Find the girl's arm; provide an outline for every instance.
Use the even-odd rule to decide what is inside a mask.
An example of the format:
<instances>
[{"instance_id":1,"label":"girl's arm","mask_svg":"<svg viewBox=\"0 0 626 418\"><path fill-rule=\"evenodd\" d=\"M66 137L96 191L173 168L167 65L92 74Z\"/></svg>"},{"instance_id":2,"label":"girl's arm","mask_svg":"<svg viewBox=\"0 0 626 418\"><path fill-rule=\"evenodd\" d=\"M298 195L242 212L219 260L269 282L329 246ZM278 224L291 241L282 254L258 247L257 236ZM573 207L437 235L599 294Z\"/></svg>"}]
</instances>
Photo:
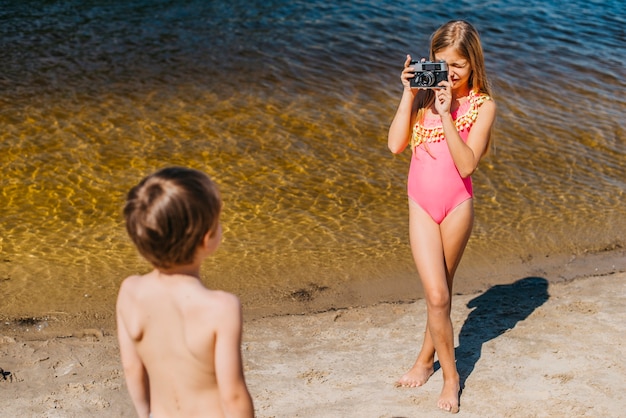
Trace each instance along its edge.
<instances>
[{"instance_id":1,"label":"girl's arm","mask_svg":"<svg viewBox=\"0 0 626 418\"><path fill-rule=\"evenodd\" d=\"M461 177L465 178L470 176L476 169L480 160L485 153L489 142L492 126L495 120L496 110L496 104L491 100L486 101L479 107L477 119L472 126L466 142L464 142L460 136L450 113L451 94L449 84L446 84L446 88L436 92L435 106L441 118L444 132L448 146L454 162Z\"/></svg>"},{"instance_id":2,"label":"girl's arm","mask_svg":"<svg viewBox=\"0 0 626 418\"><path fill-rule=\"evenodd\" d=\"M401 76L402 83L404 88L401 100L395 115L390 126L388 134L388 147L392 153L397 154L401 153L408 145L411 132L412 118L413 119L415 98L418 91L417 89L411 89L409 80L414 76L413 70L410 66L411 59L410 55L407 55L403 70Z\"/></svg>"},{"instance_id":3,"label":"girl's arm","mask_svg":"<svg viewBox=\"0 0 626 418\"><path fill-rule=\"evenodd\" d=\"M451 154L457 168L460 174L463 178L469 177L476 169L488 146L491 133L492 126L495 119L496 109L496 104L491 100L487 100L479 107L478 116L471 129L466 142L462 140L449 113L445 118L442 115L442 119L444 126L444 130ZM451 131L451 135L447 134Z\"/></svg>"}]
</instances>

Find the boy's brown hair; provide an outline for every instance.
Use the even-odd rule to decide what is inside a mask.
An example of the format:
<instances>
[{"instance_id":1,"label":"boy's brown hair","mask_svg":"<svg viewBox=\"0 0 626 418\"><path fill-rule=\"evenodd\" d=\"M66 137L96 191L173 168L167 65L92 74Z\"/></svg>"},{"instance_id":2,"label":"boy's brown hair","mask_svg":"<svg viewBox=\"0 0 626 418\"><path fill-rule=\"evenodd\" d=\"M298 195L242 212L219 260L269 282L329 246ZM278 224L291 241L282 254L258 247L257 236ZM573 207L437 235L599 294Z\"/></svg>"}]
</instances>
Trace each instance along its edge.
<instances>
[{"instance_id":1,"label":"boy's brown hair","mask_svg":"<svg viewBox=\"0 0 626 418\"><path fill-rule=\"evenodd\" d=\"M179 265L186 265L192 263L197 249L208 232L213 233L217 230L221 208L221 199L217 187L206 174L197 170L181 167L169 167L160 170L146 177L128 193L124 211L127 232L141 255L155 267L167 269Z\"/></svg>"}]
</instances>

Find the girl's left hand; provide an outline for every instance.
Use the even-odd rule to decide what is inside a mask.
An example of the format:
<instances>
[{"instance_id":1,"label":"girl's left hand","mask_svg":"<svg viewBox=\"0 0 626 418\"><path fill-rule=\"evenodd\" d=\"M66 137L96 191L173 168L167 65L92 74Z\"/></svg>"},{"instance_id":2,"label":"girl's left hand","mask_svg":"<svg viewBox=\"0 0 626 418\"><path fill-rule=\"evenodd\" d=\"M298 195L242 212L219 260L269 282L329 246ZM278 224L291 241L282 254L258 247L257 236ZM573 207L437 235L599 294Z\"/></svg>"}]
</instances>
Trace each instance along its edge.
<instances>
[{"instance_id":1,"label":"girl's left hand","mask_svg":"<svg viewBox=\"0 0 626 418\"><path fill-rule=\"evenodd\" d=\"M442 88L435 89L435 108L439 115L450 113L451 103L452 102L451 85L450 80L446 81L441 81L439 84Z\"/></svg>"}]
</instances>

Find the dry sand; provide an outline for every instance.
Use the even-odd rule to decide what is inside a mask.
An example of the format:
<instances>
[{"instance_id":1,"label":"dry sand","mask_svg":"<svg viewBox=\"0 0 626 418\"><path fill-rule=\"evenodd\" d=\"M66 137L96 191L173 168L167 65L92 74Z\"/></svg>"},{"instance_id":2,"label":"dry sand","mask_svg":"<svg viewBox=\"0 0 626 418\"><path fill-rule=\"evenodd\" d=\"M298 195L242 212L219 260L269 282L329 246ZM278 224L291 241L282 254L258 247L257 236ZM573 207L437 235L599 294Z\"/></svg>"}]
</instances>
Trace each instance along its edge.
<instances>
[{"instance_id":1,"label":"dry sand","mask_svg":"<svg viewBox=\"0 0 626 418\"><path fill-rule=\"evenodd\" d=\"M626 367L623 359L626 352L626 272L617 273L601 276L589 276L566 282L550 283L541 278L527 278L508 285L495 286L480 294L455 296L453 311L459 368L464 384L458 417L626 417ZM436 403L441 384L441 371L437 371L425 387L413 389L395 388L393 383L413 362L424 326L424 301L410 303L376 305L304 315L271 317L245 321L243 349L246 377L258 417L433 417L450 415L437 410ZM0 417L134 417L121 370L113 330L88 330L69 336L52 335L32 328L0 334Z\"/></svg>"}]
</instances>

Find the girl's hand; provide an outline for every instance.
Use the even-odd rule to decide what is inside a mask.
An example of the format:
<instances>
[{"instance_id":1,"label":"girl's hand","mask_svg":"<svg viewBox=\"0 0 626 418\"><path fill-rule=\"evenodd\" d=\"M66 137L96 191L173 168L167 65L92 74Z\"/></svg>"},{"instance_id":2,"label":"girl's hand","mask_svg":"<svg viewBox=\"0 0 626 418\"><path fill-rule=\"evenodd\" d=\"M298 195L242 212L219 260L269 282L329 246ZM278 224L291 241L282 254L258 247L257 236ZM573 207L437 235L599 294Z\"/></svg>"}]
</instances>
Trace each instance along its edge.
<instances>
[{"instance_id":1,"label":"girl's hand","mask_svg":"<svg viewBox=\"0 0 626 418\"><path fill-rule=\"evenodd\" d=\"M414 67L410 67L411 60L411 56L407 54L406 59L404 64L404 68L401 74L401 78L402 84L406 90L411 90L410 81L414 76Z\"/></svg>"},{"instance_id":2,"label":"girl's hand","mask_svg":"<svg viewBox=\"0 0 626 418\"><path fill-rule=\"evenodd\" d=\"M452 100L451 87L451 83L449 79L446 81L441 81L439 84L440 88L435 89L435 108L440 116L442 115L450 113L451 104Z\"/></svg>"}]
</instances>

